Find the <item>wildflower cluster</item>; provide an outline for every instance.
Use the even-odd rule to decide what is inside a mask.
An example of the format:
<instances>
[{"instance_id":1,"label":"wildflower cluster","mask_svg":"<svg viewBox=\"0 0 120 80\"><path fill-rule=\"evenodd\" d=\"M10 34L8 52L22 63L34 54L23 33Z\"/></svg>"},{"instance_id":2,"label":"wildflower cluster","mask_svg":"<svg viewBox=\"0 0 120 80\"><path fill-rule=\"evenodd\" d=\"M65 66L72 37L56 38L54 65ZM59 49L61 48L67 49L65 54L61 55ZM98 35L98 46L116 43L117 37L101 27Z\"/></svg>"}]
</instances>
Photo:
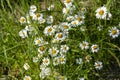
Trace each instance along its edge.
<instances>
[{"instance_id":1,"label":"wildflower cluster","mask_svg":"<svg viewBox=\"0 0 120 80\"><path fill-rule=\"evenodd\" d=\"M36 56L32 56L32 62L39 65L39 75L40 79L53 79L53 78L57 80L65 80L69 79L68 76L72 76L60 70L64 70L66 69L61 69L61 66L67 66L69 69L69 62L71 62L74 67L78 70L75 75L77 74L78 78L76 79L82 80L87 79L83 73L79 73L79 68L81 67L80 71L84 71L84 68L89 69L87 75L92 69L93 71L97 70L101 70L103 67L103 63L101 59L95 57L97 56L101 53L103 49L101 41L96 41L98 40L91 41L92 39L88 37L92 34L87 33L86 22L85 24L86 19L86 15L87 11L85 7L84 10L77 11L77 9L75 5L74 4L74 0L64 0L64 2L63 2L65 6L62 11L63 18L64 20L56 24L55 23L54 16L50 15L46 18L43 13L38 13L37 11L37 7L34 5L30 6L30 9L28 13L25 18L22 16L19 21L21 25L25 25L26 27L19 32L19 36L22 38L34 38L34 45L36 49L37 54L34 55ZM106 6L105 6L98 8L95 12L94 17L95 15L97 19L95 20L104 20L106 21L111 19L112 18L112 14L108 11ZM107 35L108 39L110 35L112 38L116 38L119 36L120 32L118 28L116 27L103 28L107 25L99 25L98 30L101 31L107 30L110 33ZM72 41L71 35L70 35L73 30L78 31L79 31L80 34L85 34L87 38L79 38L81 39L76 38L77 42L76 40L75 44ZM33 67L27 62L25 62L23 66L23 67L26 72ZM29 76L25 74L24 80L30 80L32 79L29 73ZM49 11L54 9L54 5L52 5L47 8L48 12ZM73 35L74 35L77 33L75 32ZM83 66L83 65L87 65L88 66ZM77 54L77 58L76 56L75 54ZM73 43L73 45L69 45L72 44ZM102 36L104 35L99 35ZM71 69L71 64L70 67ZM74 66L73 64L74 62Z\"/></svg>"}]
</instances>

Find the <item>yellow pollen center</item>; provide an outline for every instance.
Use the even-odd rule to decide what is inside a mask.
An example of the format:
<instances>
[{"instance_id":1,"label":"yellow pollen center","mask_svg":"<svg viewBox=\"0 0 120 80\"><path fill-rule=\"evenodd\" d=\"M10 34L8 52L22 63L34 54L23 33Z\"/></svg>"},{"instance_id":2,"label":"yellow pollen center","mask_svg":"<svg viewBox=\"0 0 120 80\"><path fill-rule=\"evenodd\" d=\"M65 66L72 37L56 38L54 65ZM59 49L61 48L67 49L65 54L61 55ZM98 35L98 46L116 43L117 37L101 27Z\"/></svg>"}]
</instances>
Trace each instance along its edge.
<instances>
[{"instance_id":1,"label":"yellow pollen center","mask_svg":"<svg viewBox=\"0 0 120 80\"><path fill-rule=\"evenodd\" d=\"M64 62L64 58L60 58L60 62Z\"/></svg>"},{"instance_id":2,"label":"yellow pollen center","mask_svg":"<svg viewBox=\"0 0 120 80\"><path fill-rule=\"evenodd\" d=\"M64 29L68 29L68 26L66 25L65 24Z\"/></svg>"},{"instance_id":3,"label":"yellow pollen center","mask_svg":"<svg viewBox=\"0 0 120 80\"><path fill-rule=\"evenodd\" d=\"M48 60L45 60L44 63L48 63Z\"/></svg>"},{"instance_id":4,"label":"yellow pollen center","mask_svg":"<svg viewBox=\"0 0 120 80\"><path fill-rule=\"evenodd\" d=\"M40 14L38 13L37 12L36 17L40 17Z\"/></svg>"},{"instance_id":5,"label":"yellow pollen center","mask_svg":"<svg viewBox=\"0 0 120 80\"><path fill-rule=\"evenodd\" d=\"M27 76L26 80L30 80Z\"/></svg>"},{"instance_id":6,"label":"yellow pollen center","mask_svg":"<svg viewBox=\"0 0 120 80\"><path fill-rule=\"evenodd\" d=\"M40 40L36 41L39 43L37 44L41 44L41 41Z\"/></svg>"},{"instance_id":7,"label":"yellow pollen center","mask_svg":"<svg viewBox=\"0 0 120 80\"><path fill-rule=\"evenodd\" d=\"M58 34L58 38L62 38L64 36L62 34Z\"/></svg>"},{"instance_id":8,"label":"yellow pollen center","mask_svg":"<svg viewBox=\"0 0 120 80\"><path fill-rule=\"evenodd\" d=\"M82 18L78 17L77 19L78 21L82 21Z\"/></svg>"},{"instance_id":9,"label":"yellow pollen center","mask_svg":"<svg viewBox=\"0 0 120 80\"><path fill-rule=\"evenodd\" d=\"M70 0L66 0L66 3L70 3L72 1Z\"/></svg>"},{"instance_id":10,"label":"yellow pollen center","mask_svg":"<svg viewBox=\"0 0 120 80\"><path fill-rule=\"evenodd\" d=\"M98 67L100 67L100 64L97 64Z\"/></svg>"},{"instance_id":11,"label":"yellow pollen center","mask_svg":"<svg viewBox=\"0 0 120 80\"><path fill-rule=\"evenodd\" d=\"M104 10L100 10L99 13L101 15L105 14L104 13Z\"/></svg>"},{"instance_id":12,"label":"yellow pollen center","mask_svg":"<svg viewBox=\"0 0 120 80\"><path fill-rule=\"evenodd\" d=\"M52 30L52 28L50 28L49 27L48 32L51 32Z\"/></svg>"},{"instance_id":13,"label":"yellow pollen center","mask_svg":"<svg viewBox=\"0 0 120 80\"><path fill-rule=\"evenodd\" d=\"M115 35L117 32L117 30L112 30L112 35Z\"/></svg>"},{"instance_id":14,"label":"yellow pollen center","mask_svg":"<svg viewBox=\"0 0 120 80\"><path fill-rule=\"evenodd\" d=\"M56 50L52 50L52 54L56 54Z\"/></svg>"},{"instance_id":15,"label":"yellow pollen center","mask_svg":"<svg viewBox=\"0 0 120 80\"><path fill-rule=\"evenodd\" d=\"M83 43L82 46L85 47L86 45L87 44Z\"/></svg>"},{"instance_id":16,"label":"yellow pollen center","mask_svg":"<svg viewBox=\"0 0 120 80\"><path fill-rule=\"evenodd\" d=\"M93 49L97 49L97 46L93 46Z\"/></svg>"},{"instance_id":17,"label":"yellow pollen center","mask_svg":"<svg viewBox=\"0 0 120 80\"><path fill-rule=\"evenodd\" d=\"M26 20L23 18L22 17L20 21L23 22Z\"/></svg>"},{"instance_id":18,"label":"yellow pollen center","mask_svg":"<svg viewBox=\"0 0 120 80\"><path fill-rule=\"evenodd\" d=\"M42 47L38 48L42 51L44 51L44 47Z\"/></svg>"},{"instance_id":19,"label":"yellow pollen center","mask_svg":"<svg viewBox=\"0 0 120 80\"><path fill-rule=\"evenodd\" d=\"M87 60L91 60L89 59L91 58L88 54L85 59Z\"/></svg>"}]
</instances>

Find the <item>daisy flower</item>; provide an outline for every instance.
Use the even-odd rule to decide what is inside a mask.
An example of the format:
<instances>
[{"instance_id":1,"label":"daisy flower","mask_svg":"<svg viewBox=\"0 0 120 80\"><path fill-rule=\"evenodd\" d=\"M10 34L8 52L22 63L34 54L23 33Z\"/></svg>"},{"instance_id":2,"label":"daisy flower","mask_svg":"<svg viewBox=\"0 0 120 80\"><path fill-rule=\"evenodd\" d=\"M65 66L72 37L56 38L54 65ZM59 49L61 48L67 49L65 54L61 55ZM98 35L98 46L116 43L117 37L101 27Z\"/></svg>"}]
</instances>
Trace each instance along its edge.
<instances>
[{"instance_id":1,"label":"daisy flower","mask_svg":"<svg viewBox=\"0 0 120 80\"><path fill-rule=\"evenodd\" d=\"M72 5L73 0L64 0L64 3L66 7L71 7Z\"/></svg>"},{"instance_id":2,"label":"daisy flower","mask_svg":"<svg viewBox=\"0 0 120 80\"><path fill-rule=\"evenodd\" d=\"M44 30L44 34L47 36L51 35L50 36L54 34L55 33L55 29L51 26L47 26Z\"/></svg>"},{"instance_id":3,"label":"daisy flower","mask_svg":"<svg viewBox=\"0 0 120 80\"><path fill-rule=\"evenodd\" d=\"M96 61L94 65L95 67L95 68L100 70L103 66L102 63L103 62L98 61L97 62Z\"/></svg>"},{"instance_id":4,"label":"daisy flower","mask_svg":"<svg viewBox=\"0 0 120 80\"><path fill-rule=\"evenodd\" d=\"M61 64L65 64L66 63L66 59L64 55L60 56L59 55L59 60Z\"/></svg>"},{"instance_id":5,"label":"daisy flower","mask_svg":"<svg viewBox=\"0 0 120 80\"><path fill-rule=\"evenodd\" d=\"M47 24L52 24L54 20L53 21L53 16L49 16L47 19Z\"/></svg>"},{"instance_id":6,"label":"daisy flower","mask_svg":"<svg viewBox=\"0 0 120 80\"><path fill-rule=\"evenodd\" d=\"M65 19L70 22L70 21L74 20L74 17L73 16L69 16Z\"/></svg>"},{"instance_id":7,"label":"daisy flower","mask_svg":"<svg viewBox=\"0 0 120 80\"><path fill-rule=\"evenodd\" d=\"M109 31L109 35L113 38L114 38L118 37L120 33L119 29L115 28L117 27L112 27Z\"/></svg>"},{"instance_id":8,"label":"daisy flower","mask_svg":"<svg viewBox=\"0 0 120 80\"><path fill-rule=\"evenodd\" d=\"M101 19L105 19L107 14L107 8L104 6L99 8L95 11L96 13L96 18Z\"/></svg>"},{"instance_id":9,"label":"daisy flower","mask_svg":"<svg viewBox=\"0 0 120 80\"><path fill-rule=\"evenodd\" d=\"M75 15L75 17L78 22L77 26L78 25L82 25L84 22L84 18L86 17L83 16Z\"/></svg>"},{"instance_id":10,"label":"daisy flower","mask_svg":"<svg viewBox=\"0 0 120 80\"><path fill-rule=\"evenodd\" d=\"M33 62L36 62L34 63L38 62L38 57L33 57Z\"/></svg>"},{"instance_id":11,"label":"daisy flower","mask_svg":"<svg viewBox=\"0 0 120 80\"><path fill-rule=\"evenodd\" d=\"M82 58L77 58L76 61L77 64L81 64L82 62Z\"/></svg>"},{"instance_id":12,"label":"daisy flower","mask_svg":"<svg viewBox=\"0 0 120 80\"><path fill-rule=\"evenodd\" d=\"M65 23L62 23L60 29L61 27L62 31L67 31L71 29L70 23L69 25L67 22L63 22Z\"/></svg>"},{"instance_id":13,"label":"daisy flower","mask_svg":"<svg viewBox=\"0 0 120 80\"><path fill-rule=\"evenodd\" d=\"M92 59L90 55L87 55L85 58L88 63L91 59Z\"/></svg>"},{"instance_id":14,"label":"daisy flower","mask_svg":"<svg viewBox=\"0 0 120 80\"><path fill-rule=\"evenodd\" d=\"M43 64L40 65L40 70L43 70L47 67Z\"/></svg>"},{"instance_id":15,"label":"daisy flower","mask_svg":"<svg viewBox=\"0 0 120 80\"><path fill-rule=\"evenodd\" d=\"M43 18L43 14L39 13L36 13L34 14L32 19L35 20L39 20Z\"/></svg>"},{"instance_id":16,"label":"daisy flower","mask_svg":"<svg viewBox=\"0 0 120 80\"><path fill-rule=\"evenodd\" d=\"M43 58L42 60L44 65L47 66L50 64L50 59L46 57L47 58Z\"/></svg>"},{"instance_id":17,"label":"daisy flower","mask_svg":"<svg viewBox=\"0 0 120 80\"><path fill-rule=\"evenodd\" d=\"M38 49L38 52L41 54L45 53L45 49L46 50L44 46L40 46Z\"/></svg>"},{"instance_id":18,"label":"daisy flower","mask_svg":"<svg viewBox=\"0 0 120 80\"><path fill-rule=\"evenodd\" d=\"M91 49L93 53L96 52L100 51L99 50L99 48L97 44L95 44L91 46Z\"/></svg>"},{"instance_id":19,"label":"daisy flower","mask_svg":"<svg viewBox=\"0 0 120 80\"><path fill-rule=\"evenodd\" d=\"M37 9L38 8L34 5L31 5L30 8L30 12L35 12Z\"/></svg>"},{"instance_id":20,"label":"daisy flower","mask_svg":"<svg viewBox=\"0 0 120 80\"><path fill-rule=\"evenodd\" d=\"M22 38L24 38L28 37L27 30L24 29L19 32L19 36Z\"/></svg>"},{"instance_id":21,"label":"daisy flower","mask_svg":"<svg viewBox=\"0 0 120 80\"><path fill-rule=\"evenodd\" d=\"M77 27L79 23L79 21L77 20L75 20L71 22L72 27Z\"/></svg>"},{"instance_id":22,"label":"daisy flower","mask_svg":"<svg viewBox=\"0 0 120 80\"><path fill-rule=\"evenodd\" d=\"M30 76L26 76L22 79L25 80L32 80Z\"/></svg>"},{"instance_id":23,"label":"daisy flower","mask_svg":"<svg viewBox=\"0 0 120 80\"><path fill-rule=\"evenodd\" d=\"M34 42L35 42L35 45L41 46L45 43L44 42L42 37L38 38L36 38Z\"/></svg>"},{"instance_id":24,"label":"daisy flower","mask_svg":"<svg viewBox=\"0 0 120 80\"><path fill-rule=\"evenodd\" d=\"M53 65L55 66L59 64L59 62L60 62L58 57L55 57L53 60Z\"/></svg>"},{"instance_id":25,"label":"daisy flower","mask_svg":"<svg viewBox=\"0 0 120 80\"><path fill-rule=\"evenodd\" d=\"M28 63L25 63L23 67L24 67L25 70L28 70L30 67Z\"/></svg>"},{"instance_id":26,"label":"daisy flower","mask_svg":"<svg viewBox=\"0 0 120 80\"><path fill-rule=\"evenodd\" d=\"M90 48L89 47L89 43L85 41L83 41L83 42L79 44L79 46L82 50Z\"/></svg>"},{"instance_id":27,"label":"daisy flower","mask_svg":"<svg viewBox=\"0 0 120 80\"><path fill-rule=\"evenodd\" d=\"M60 32L61 33L57 33L55 36L56 39L62 41L64 41L66 38L65 34L64 34Z\"/></svg>"},{"instance_id":28,"label":"daisy flower","mask_svg":"<svg viewBox=\"0 0 120 80\"><path fill-rule=\"evenodd\" d=\"M66 45L61 45L60 52L61 54L66 53L69 49L70 48Z\"/></svg>"},{"instance_id":29,"label":"daisy flower","mask_svg":"<svg viewBox=\"0 0 120 80\"><path fill-rule=\"evenodd\" d=\"M46 68L40 72L40 76L43 80L47 75L48 77L51 73L51 68Z\"/></svg>"},{"instance_id":30,"label":"daisy flower","mask_svg":"<svg viewBox=\"0 0 120 80\"><path fill-rule=\"evenodd\" d=\"M57 48L58 47L54 47L50 49L48 50L50 51L48 51L51 56L53 57L57 56L57 55L59 51Z\"/></svg>"},{"instance_id":31,"label":"daisy flower","mask_svg":"<svg viewBox=\"0 0 120 80\"><path fill-rule=\"evenodd\" d=\"M25 17L21 17L19 21L20 21L21 24L26 23L26 18Z\"/></svg>"}]
</instances>

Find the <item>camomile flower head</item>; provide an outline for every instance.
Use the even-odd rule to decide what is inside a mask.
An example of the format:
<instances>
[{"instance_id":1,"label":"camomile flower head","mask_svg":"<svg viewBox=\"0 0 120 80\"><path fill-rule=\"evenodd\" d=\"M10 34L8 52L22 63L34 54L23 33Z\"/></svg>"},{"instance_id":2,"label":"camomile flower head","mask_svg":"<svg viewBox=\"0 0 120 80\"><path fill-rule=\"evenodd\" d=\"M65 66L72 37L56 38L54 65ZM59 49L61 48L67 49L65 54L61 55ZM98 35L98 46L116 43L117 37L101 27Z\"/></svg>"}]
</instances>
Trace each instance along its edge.
<instances>
[{"instance_id":1,"label":"camomile flower head","mask_svg":"<svg viewBox=\"0 0 120 80\"><path fill-rule=\"evenodd\" d=\"M27 30L24 29L19 32L19 36L22 38L24 38L28 37L28 35Z\"/></svg>"},{"instance_id":2,"label":"camomile flower head","mask_svg":"<svg viewBox=\"0 0 120 80\"><path fill-rule=\"evenodd\" d=\"M46 66L48 66L50 63L50 59L46 57L47 58L43 58L42 60L42 63Z\"/></svg>"},{"instance_id":3,"label":"camomile flower head","mask_svg":"<svg viewBox=\"0 0 120 80\"><path fill-rule=\"evenodd\" d=\"M40 65L40 70L43 70L47 67L43 64Z\"/></svg>"},{"instance_id":4,"label":"camomile flower head","mask_svg":"<svg viewBox=\"0 0 120 80\"><path fill-rule=\"evenodd\" d=\"M29 76L26 76L22 79L25 80L31 80L33 79Z\"/></svg>"},{"instance_id":5,"label":"camomile flower head","mask_svg":"<svg viewBox=\"0 0 120 80\"><path fill-rule=\"evenodd\" d=\"M44 41L42 37L38 38L36 38L34 42L35 42L35 45L42 46L44 43Z\"/></svg>"},{"instance_id":6,"label":"camomile flower head","mask_svg":"<svg viewBox=\"0 0 120 80\"><path fill-rule=\"evenodd\" d=\"M99 8L96 10L96 18L101 19L105 19L107 14L107 8L104 6Z\"/></svg>"},{"instance_id":7,"label":"camomile flower head","mask_svg":"<svg viewBox=\"0 0 120 80\"><path fill-rule=\"evenodd\" d=\"M52 47L54 48L50 48L49 51L48 51L51 56L54 57L58 55L59 51L57 47Z\"/></svg>"},{"instance_id":8,"label":"camomile flower head","mask_svg":"<svg viewBox=\"0 0 120 80\"><path fill-rule=\"evenodd\" d=\"M28 70L30 67L28 63L25 63L23 67L25 70Z\"/></svg>"},{"instance_id":9,"label":"camomile flower head","mask_svg":"<svg viewBox=\"0 0 120 80\"><path fill-rule=\"evenodd\" d=\"M36 13L34 14L32 19L35 20L39 20L43 18L43 14L41 13Z\"/></svg>"},{"instance_id":10,"label":"camomile flower head","mask_svg":"<svg viewBox=\"0 0 120 80\"><path fill-rule=\"evenodd\" d=\"M118 37L120 33L119 29L115 28L117 27L112 27L109 31L109 35L113 38L114 38Z\"/></svg>"},{"instance_id":11,"label":"camomile flower head","mask_svg":"<svg viewBox=\"0 0 120 80\"><path fill-rule=\"evenodd\" d=\"M69 25L67 22L63 22L65 23L62 23L60 29L61 27L62 31L67 31L71 29L70 23Z\"/></svg>"},{"instance_id":12,"label":"camomile flower head","mask_svg":"<svg viewBox=\"0 0 120 80\"><path fill-rule=\"evenodd\" d=\"M66 53L69 49L70 48L66 45L61 45L60 52L60 54L62 54Z\"/></svg>"},{"instance_id":13,"label":"camomile flower head","mask_svg":"<svg viewBox=\"0 0 120 80\"><path fill-rule=\"evenodd\" d=\"M50 36L54 34L55 33L55 29L51 26L47 26L44 30L44 33L46 36Z\"/></svg>"},{"instance_id":14,"label":"camomile flower head","mask_svg":"<svg viewBox=\"0 0 120 80\"><path fill-rule=\"evenodd\" d=\"M83 41L83 42L79 44L79 46L82 50L87 49L89 49L89 43L85 41Z\"/></svg>"},{"instance_id":15,"label":"camomile flower head","mask_svg":"<svg viewBox=\"0 0 120 80\"><path fill-rule=\"evenodd\" d=\"M90 55L87 55L85 58L86 61L88 62L92 59Z\"/></svg>"},{"instance_id":16,"label":"camomile flower head","mask_svg":"<svg viewBox=\"0 0 120 80\"><path fill-rule=\"evenodd\" d=\"M52 71L51 72L51 68L46 68L40 72L40 78L44 79L45 77L50 75Z\"/></svg>"},{"instance_id":17,"label":"camomile flower head","mask_svg":"<svg viewBox=\"0 0 120 80\"><path fill-rule=\"evenodd\" d=\"M95 44L91 46L91 49L93 53L96 52L96 54L99 50L99 46L96 44Z\"/></svg>"},{"instance_id":18,"label":"camomile flower head","mask_svg":"<svg viewBox=\"0 0 120 80\"><path fill-rule=\"evenodd\" d=\"M82 58L77 58L76 61L77 64L82 64L83 60L82 62Z\"/></svg>"},{"instance_id":19,"label":"camomile flower head","mask_svg":"<svg viewBox=\"0 0 120 80\"><path fill-rule=\"evenodd\" d=\"M41 54L45 53L46 50L44 46L40 46L38 49L38 52Z\"/></svg>"},{"instance_id":20,"label":"camomile flower head","mask_svg":"<svg viewBox=\"0 0 120 80\"><path fill-rule=\"evenodd\" d=\"M55 38L60 41L64 41L66 38L65 34L61 32L60 33L56 33Z\"/></svg>"},{"instance_id":21,"label":"camomile flower head","mask_svg":"<svg viewBox=\"0 0 120 80\"><path fill-rule=\"evenodd\" d=\"M38 62L38 57L33 57L33 61L34 63Z\"/></svg>"},{"instance_id":22,"label":"camomile flower head","mask_svg":"<svg viewBox=\"0 0 120 80\"><path fill-rule=\"evenodd\" d=\"M41 24L45 23L47 21L45 19L41 18L42 19L38 19L38 22Z\"/></svg>"},{"instance_id":23,"label":"camomile flower head","mask_svg":"<svg viewBox=\"0 0 120 80\"><path fill-rule=\"evenodd\" d=\"M73 20L71 23L72 28L73 27L77 27L79 25L79 21L77 20Z\"/></svg>"},{"instance_id":24,"label":"camomile flower head","mask_svg":"<svg viewBox=\"0 0 120 80\"><path fill-rule=\"evenodd\" d=\"M69 22L74 20L74 17L72 16L69 16L65 19Z\"/></svg>"},{"instance_id":25,"label":"camomile flower head","mask_svg":"<svg viewBox=\"0 0 120 80\"><path fill-rule=\"evenodd\" d=\"M71 7L72 5L73 0L64 0L64 3L66 7Z\"/></svg>"},{"instance_id":26,"label":"camomile flower head","mask_svg":"<svg viewBox=\"0 0 120 80\"><path fill-rule=\"evenodd\" d=\"M65 64L66 62L66 57L63 55L59 56L60 65L61 64Z\"/></svg>"},{"instance_id":27,"label":"camomile flower head","mask_svg":"<svg viewBox=\"0 0 120 80\"><path fill-rule=\"evenodd\" d=\"M47 19L47 24L52 24L54 20L53 17L54 16L49 16Z\"/></svg>"},{"instance_id":28,"label":"camomile flower head","mask_svg":"<svg viewBox=\"0 0 120 80\"><path fill-rule=\"evenodd\" d=\"M26 18L25 17L21 17L19 21L20 21L21 24L26 23Z\"/></svg>"},{"instance_id":29,"label":"camomile flower head","mask_svg":"<svg viewBox=\"0 0 120 80\"><path fill-rule=\"evenodd\" d=\"M102 62L98 61L97 62L96 61L94 65L96 69L100 70L103 66Z\"/></svg>"},{"instance_id":30,"label":"camomile flower head","mask_svg":"<svg viewBox=\"0 0 120 80\"><path fill-rule=\"evenodd\" d=\"M84 18L86 17L83 16L75 15L75 19L78 21L78 25L82 25L84 22Z\"/></svg>"},{"instance_id":31,"label":"camomile flower head","mask_svg":"<svg viewBox=\"0 0 120 80\"><path fill-rule=\"evenodd\" d=\"M59 58L60 57L55 57L53 60L53 65L55 66L59 64L60 63Z\"/></svg>"},{"instance_id":32,"label":"camomile flower head","mask_svg":"<svg viewBox=\"0 0 120 80\"><path fill-rule=\"evenodd\" d=\"M34 5L31 5L30 8L30 12L35 12L37 9L38 8Z\"/></svg>"}]
</instances>

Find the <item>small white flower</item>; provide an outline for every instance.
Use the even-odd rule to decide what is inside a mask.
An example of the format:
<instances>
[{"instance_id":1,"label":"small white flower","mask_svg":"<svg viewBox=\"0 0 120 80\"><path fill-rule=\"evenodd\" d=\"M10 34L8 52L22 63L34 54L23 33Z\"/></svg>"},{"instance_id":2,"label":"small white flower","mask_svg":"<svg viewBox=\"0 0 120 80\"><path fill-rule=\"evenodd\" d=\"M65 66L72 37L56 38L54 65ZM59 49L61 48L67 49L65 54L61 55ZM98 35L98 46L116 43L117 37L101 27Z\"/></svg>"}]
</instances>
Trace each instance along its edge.
<instances>
[{"instance_id":1,"label":"small white flower","mask_svg":"<svg viewBox=\"0 0 120 80\"><path fill-rule=\"evenodd\" d=\"M51 56L53 57L57 56L57 55L59 51L57 48L58 47L54 47L50 49L48 50L50 51L48 51Z\"/></svg>"},{"instance_id":2,"label":"small white flower","mask_svg":"<svg viewBox=\"0 0 120 80\"><path fill-rule=\"evenodd\" d=\"M38 49L38 52L41 54L45 53L46 50L44 46L40 46Z\"/></svg>"},{"instance_id":3,"label":"small white flower","mask_svg":"<svg viewBox=\"0 0 120 80\"><path fill-rule=\"evenodd\" d=\"M28 70L30 67L28 63L25 63L23 67L24 67L25 70Z\"/></svg>"},{"instance_id":4,"label":"small white flower","mask_svg":"<svg viewBox=\"0 0 120 80\"><path fill-rule=\"evenodd\" d=\"M88 63L91 59L92 59L90 55L87 55L85 58Z\"/></svg>"},{"instance_id":5,"label":"small white flower","mask_svg":"<svg viewBox=\"0 0 120 80\"><path fill-rule=\"evenodd\" d=\"M78 22L77 26L78 25L82 25L84 22L84 18L86 17L83 16L75 15L75 18Z\"/></svg>"},{"instance_id":6,"label":"small white flower","mask_svg":"<svg viewBox=\"0 0 120 80\"><path fill-rule=\"evenodd\" d=\"M41 70L43 70L47 67L43 64L41 64L40 67Z\"/></svg>"},{"instance_id":7,"label":"small white flower","mask_svg":"<svg viewBox=\"0 0 120 80\"><path fill-rule=\"evenodd\" d=\"M100 51L99 50L99 48L97 44L95 44L91 46L91 49L93 53L96 52Z\"/></svg>"},{"instance_id":8,"label":"small white flower","mask_svg":"<svg viewBox=\"0 0 120 80\"><path fill-rule=\"evenodd\" d=\"M47 66L50 64L50 59L46 57L47 58L45 58L42 60L44 65Z\"/></svg>"},{"instance_id":9,"label":"small white flower","mask_svg":"<svg viewBox=\"0 0 120 80\"><path fill-rule=\"evenodd\" d=\"M38 20L43 19L43 14L41 13L36 13L34 14L32 19L34 20Z\"/></svg>"},{"instance_id":10,"label":"small white flower","mask_svg":"<svg viewBox=\"0 0 120 80\"><path fill-rule=\"evenodd\" d=\"M22 38L24 38L28 37L27 30L24 29L19 32L19 36Z\"/></svg>"},{"instance_id":11,"label":"small white flower","mask_svg":"<svg viewBox=\"0 0 120 80\"><path fill-rule=\"evenodd\" d=\"M33 62L36 62L34 63L38 62L38 57L33 57Z\"/></svg>"},{"instance_id":12,"label":"small white flower","mask_svg":"<svg viewBox=\"0 0 120 80\"><path fill-rule=\"evenodd\" d=\"M57 33L55 36L56 39L62 41L64 41L66 38L65 34L60 32L61 33Z\"/></svg>"},{"instance_id":13,"label":"small white flower","mask_svg":"<svg viewBox=\"0 0 120 80\"><path fill-rule=\"evenodd\" d=\"M96 10L96 18L101 19L105 19L107 14L107 8L104 6L99 8Z\"/></svg>"},{"instance_id":14,"label":"small white flower","mask_svg":"<svg viewBox=\"0 0 120 80\"><path fill-rule=\"evenodd\" d=\"M77 58L76 61L77 64L81 64L82 62L82 58Z\"/></svg>"},{"instance_id":15,"label":"small white flower","mask_svg":"<svg viewBox=\"0 0 120 80\"><path fill-rule=\"evenodd\" d=\"M54 20L53 21L53 16L49 16L47 19L47 24L52 24Z\"/></svg>"},{"instance_id":16,"label":"small white flower","mask_svg":"<svg viewBox=\"0 0 120 80\"><path fill-rule=\"evenodd\" d=\"M40 76L43 80L47 75L48 77L51 73L51 69L50 68L46 68L40 72Z\"/></svg>"},{"instance_id":17,"label":"small white flower","mask_svg":"<svg viewBox=\"0 0 120 80\"><path fill-rule=\"evenodd\" d=\"M51 5L47 8L49 11L54 9L54 4Z\"/></svg>"},{"instance_id":18,"label":"small white flower","mask_svg":"<svg viewBox=\"0 0 120 80\"><path fill-rule=\"evenodd\" d=\"M71 22L71 24L73 27L77 27L79 23L79 21L77 20L75 20Z\"/></svg>"},{"instance_id":19,"label":"small white flower","mask_svg":"<svg viewBox=\"0 0 120 80\"><path fill-rule=\"evenodd\" d=\"M31 5L30 8L30 12L35 12L37 9L38 8L34 5Z\"/></svg>"},{"instance_id":20,"label":"small white flower","mask_svg":"<svg viewBox=\"0 0 120 80\"><path fill-rule=\"evenodd\" d=\"M21 17L19 21L20 21L21 24L26 23L26 18L25 17Z\"/></svg>"},{"instance_id":21,"label":"small white flower","mask_svg":"<svg viewBox=\"0 0 120 80\"><path fill-rule=\"evenodd\" d=\"M60 55L62 56L59 56L59 60L61 64L65 64L66 63L66 59L64 55Z\"/></svg>"},{"instance_id":22,"label":"small white flower","mask_svg":"<svg viewBox=\"0 0 120 80\"><path fill-rule=\"evenodd\" d=\"M58 57L55 57L53 60L53 65L55 66L59 64L60 62Z\"/></svg>"},{"instance_id":23,"label":"small white flower","mask_svg":"<svg viewBox=\"0 0 120 80\"><path fill-rule=\"evenodd\" d=\"M36 38L34 42L35 42L35 45L41 46L45 43L44 42L42 37L38 38Z\"/></svg>"},{"instance_id":24,"label":"small white flower","mask_svg":"<svg viewBox=\"0 0 120 80\"><path fill-rule=\"evenodd\" d=\"M74 20L74 17L73 16L69 16L65 19L68 21L69 21L69 22Z\"/></svg>"},{"instance_id":25,"label":"small white flower","mask_svg":"<svg viewBox=\"0 0 120 80\"><path fill-rule=\"evenodd\" d=\"M112 27L109 31L109 35L113 38L114 38L118 37L120 33L119 29L115 28L117 27Z\"/></svg>"},{"instance_id":26,"label":"small white flower","mask_svg":"<svg viewBox=\"0 0 120 80\"><path fill-rule=\"evenodd\" d=\"M67 22L63 22L65 23L62 23L60 29L61 27L62 31L67 31L71 29L70 23L69 25Z\"/></svg>"},{"instance_id":27,"label":"small white flower","mask_svg":"<svg viewBox=\"0 0 120 80\"><path fill-rule=\"evenodd\" d=\"M97 62L96 61L94 65L95 67L95 68L100 70L103 66L102 63L103 62L98 61Z\"/></svg>"},{"instance_id":28,"label":"small white flower","mask_svg":"<svg viewBox=\"0 0 120 80\"><path fill-rule=\"evenodd\" d=\"M46 20L42 18L37 20L39 21L38 22L41 24L46 22Z\"/></svg>"},{"instance_id":29,"label":"small white flower","mask_svg":"<svg viewBox=\"0 0 120 80\"><path fill-rule=\"evenodd\" d=\"M30 76L26 76L22 79L25 80L32 80Z\"/></svg>"},{"instance_id":30,"label":"small white flower","mask_svg":"<svg viewBox=\"0 0 120 80\"><path fill-rule=\"evenodd\" d=\"M90 48L89 47L89 43L85 41L83 41L83 42L79 44L79 46L82 50Z\"/></svg>"},{"instance_id":31,"label":"small white flower","mask_svg":"<svg viewBox=\"0 0 120 80\"><path fill-rule=\"evenodd\" d=\"M73 0L64 0L64 3L66 7L71 7L72 5Z\"/></svg>"},{"instance_id":32,"label":"small white flower","mask_svg":"<svg viewBox=\"0 0 120 80\"><path fill-rule=\"evenodd\" d=\"M60 52L62 54L66 53L69 49L70 48L66 45L61 45Z\"/></svg>"},{"instance_id":33,"label":"small white flower","mask_svg":"<svg viewBox=\"0 0 120 80\"><path fill-rule=\"evenodd\" d=\"M51 26L47 26L44 30L44 34L47 36L51 35L50 36L54 34L55 33L55 29Z\"/></svg>"}]
</instances>

